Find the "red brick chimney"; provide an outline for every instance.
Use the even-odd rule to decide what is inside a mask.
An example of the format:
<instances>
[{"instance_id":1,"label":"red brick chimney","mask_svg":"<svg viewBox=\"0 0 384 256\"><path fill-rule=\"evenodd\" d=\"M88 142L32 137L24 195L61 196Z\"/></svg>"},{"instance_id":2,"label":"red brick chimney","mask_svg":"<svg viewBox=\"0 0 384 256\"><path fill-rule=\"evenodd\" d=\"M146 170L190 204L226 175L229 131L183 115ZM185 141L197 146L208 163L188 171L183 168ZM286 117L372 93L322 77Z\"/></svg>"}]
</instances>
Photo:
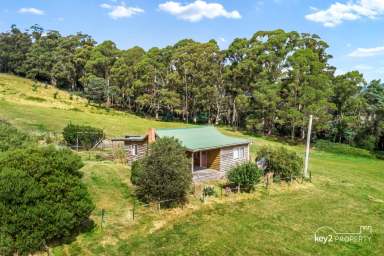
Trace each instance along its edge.
<instances>
[{"instance_id":1,"label":"red brick chimney","mask_svg":"<svg viewBox=\"0 0 384 256\"><path fill-rule=\"evenodd\" d=\"M148 139L148 144L151 144L155 142L156 138L156 133L155 128L149 128L147 133Z\"/></svg>"}]
</instances>

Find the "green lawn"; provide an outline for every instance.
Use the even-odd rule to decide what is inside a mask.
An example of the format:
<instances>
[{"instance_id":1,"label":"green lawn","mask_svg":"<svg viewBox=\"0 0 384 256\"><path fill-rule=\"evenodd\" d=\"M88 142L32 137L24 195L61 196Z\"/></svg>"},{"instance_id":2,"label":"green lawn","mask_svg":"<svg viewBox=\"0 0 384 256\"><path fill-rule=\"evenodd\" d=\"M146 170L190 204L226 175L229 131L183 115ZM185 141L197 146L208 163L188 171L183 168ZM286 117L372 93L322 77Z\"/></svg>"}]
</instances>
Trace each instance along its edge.
<instances>
[{"instance_id":1,"label":"green lawn","mask_svg":"<svg viewBox=\"0 0 384 256\"><path fill-rule=\"evenodd\" d=\"M384 161L333 154L312 150L310 165L313 179L312 183L274 184L268 192L262 185L253 193L210 199L205 205L192 196L188 205L184 208L157 211L154 207L138 207L136 214L136 219L132 221L132 207L135 200L134 189L129 180L130 173L128 167L109 161L99 161L92 155L90 161L87 154L82 155L86 164L83 169L85 181L96 205L96 209L91 216L97 227L81 234L66 244L54 247L52 251L54 255L264 255L384 255ZM70 121L77 123L84 123L104 128L109 136L131 133L141 133L150 127L178 127L184 124L178 123L159 122L116 111L109 111L87 105L86 101L76 97L71 99L67 93L59 91L59 102L52 97L57 89L39 87L36 92L32 90L32 81L0 74L0 118L8 120L20 128L32 133L50 131L59 132ZM360 226L371 226L373 231L370 241L361 242L320 244L314 242L314 233L320 226L329 226L340 232L358 232ZM278 142L230 131L223 128L224 133L250 138L253 142L251 150L252 158L261 145L283 145ZM106 215L103 228L100 227L101 217L101 209L105 209ZM302 154L304 146L300 145L292 147L284 145Z\"/></svg>"}]
</instances>

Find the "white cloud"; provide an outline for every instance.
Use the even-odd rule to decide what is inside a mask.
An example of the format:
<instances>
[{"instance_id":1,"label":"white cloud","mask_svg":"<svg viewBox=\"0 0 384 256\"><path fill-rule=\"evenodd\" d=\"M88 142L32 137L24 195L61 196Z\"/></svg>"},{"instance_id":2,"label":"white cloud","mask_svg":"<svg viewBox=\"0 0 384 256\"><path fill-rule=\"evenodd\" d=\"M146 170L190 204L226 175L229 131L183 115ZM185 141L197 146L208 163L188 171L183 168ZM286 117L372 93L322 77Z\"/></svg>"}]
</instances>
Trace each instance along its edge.
<instances>
[{"instance_id":1,"label":"white cloud","mask_svg":"<svg viewBox=\"0 0 384 256\"><path fill-rule=\"evenodd\" d=\"M44 15L44 11L40 9L34 8L22 8L17 11L20 13L24 13L36 15Z\"/></svg>"},{"instance_id":2,"label":"white cloud","mask_svg":"<svg viewBox=\"0 0 384 256\"><path fill-rule=\"evenodd\" d=\"M372 70L373 68L374 67L364 64L358 64L359 65L355 65L353 68L358 70L365 71Z\"/></svg>"},{"instance_id":3,"label":"white cloud","mask_svg":"<svg viewBox=\"0 0 384 256\"><path fill-rule=\"evenodd\" d=\"M132 7L128 6L123 2L120 3L122 4L113 5L105 3L101 4L100 7L105 9L109 9L110 11L108 14L112 19L127 18L140 13L143 13L144 11L143 9L136 7Z\"/></svg>"},{"instance_id":4,"label":"white cloud","mask_svg":"<svg viewBox=\"0 0 384 256\"><path fill-rule=\"evenodd\" d=\"M345 3L341 3L337 2L332 4L328 9L322 10L313 10L313 12L305 16L306 19L312 21L320 23L327 27L334 27L340 24L345 21L352 21L360 19L366 17L373 19L378 17L384 14L384 0L360 0L358 1L350 1Z\"/></svg>"},{"instance_id":5,"label":"white cloud","mask_svg":"<svg viewBox=\"0 0 384 256\"><path fill-rule=\"evenodd\" d=\"M373 56L382 55L384 54L384 46L379 46L381 47L365 48L358 48L349 54L348 55L348 56L353 57L369 57Z\"/></svg>"},{"instance_id":6,"label":"white cloud","mask_svg":"<svg viewBox=\"0 0 384 256\"><path fill-rule=\"evenodd\" d=\"M201 20L204 18L213 19L218 17L222 17L234 19L238 19L241 18L240 13L236 10L231 11L227 11L224 6L218 3L208 3L201 0L197 0L192 3L184 5L178 2L168 1L159 5L159 9L163 11L167 12L175 16L180 19L185 20L192 22L196 22Z\"/></svg>"}]
</instances>

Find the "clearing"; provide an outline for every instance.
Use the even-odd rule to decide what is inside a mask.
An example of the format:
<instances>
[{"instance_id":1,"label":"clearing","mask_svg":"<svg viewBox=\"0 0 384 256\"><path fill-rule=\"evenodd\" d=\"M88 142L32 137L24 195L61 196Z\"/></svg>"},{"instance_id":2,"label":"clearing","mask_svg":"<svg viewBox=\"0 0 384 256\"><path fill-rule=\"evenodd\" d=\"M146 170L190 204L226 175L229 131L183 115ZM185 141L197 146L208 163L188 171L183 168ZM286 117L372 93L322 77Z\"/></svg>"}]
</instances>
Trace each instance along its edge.
<instances>
[{"instance_id":1,"label":"clearing","mask_svg":"<svg viewBox=\"0 0 384 256\"><path fill-rule=\"evenodd\" d=\"M97 226L93 230L85 232L66 244L52 248L53 255L266 255L384 255L384 161L372 159L339 155L313 150L310 163L313 178L312 183L275 184L267 191L262 184L253 194L232 195L209 199L207 203L203 203L197 198L191 196L191 201L184 209L158 210L154 207L138 207L133 221L132 210L135 200L132 186L129 180L130 172L126 166L99 158L97 152L90 156L86 153L81 153L86 164L83 169L84 179L96 205L92 218ZM19 128L32 134L59 133L68 122L87 124L105 129L107 135L112 136L129 133L138 134L145 132L150 127L182 127L186 124L171 122L160 122L117 111L91 106L82 98L57 89L27 80L8 75L0 74L0 118L7 120ZM330 226L338 232L358 232L360 226L372 226L372 232L369 236L370 240L350 242L318 243L314 242L314 233L321 226ZM225 131L234 135L249 137L252 141L252 158L260 145L266 144L281 145L281 143L264 138L248 136L237 132ZM286 146L303 154L304 146ZM101 229L101 209L105 209L104 225Z\"/></svg>"}]
</instances>

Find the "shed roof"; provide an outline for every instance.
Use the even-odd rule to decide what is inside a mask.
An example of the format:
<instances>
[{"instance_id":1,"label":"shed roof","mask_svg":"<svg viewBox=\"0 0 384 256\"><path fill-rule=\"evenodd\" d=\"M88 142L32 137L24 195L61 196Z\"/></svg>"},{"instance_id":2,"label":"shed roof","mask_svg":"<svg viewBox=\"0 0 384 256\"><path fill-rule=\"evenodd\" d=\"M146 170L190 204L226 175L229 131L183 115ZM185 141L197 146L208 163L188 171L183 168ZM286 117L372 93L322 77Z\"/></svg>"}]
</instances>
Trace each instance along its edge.
<instances>
[{"instance_id":1,"label":"shed roof","mask_svg":"<svg viewBox=\"0 0 384 256\"><path fill-rule=\"evenodd\" d=\"M146 135L144 136L128 135L122 138L113 138L112 141L121 141L136 142L140 142L145 140L146 139Z\"/></svg>"},{"instance_id":2,"label":"shed roof","mask_svg":"<svg viewBox=\"0 0 384 256\"><path fill-rule=\"evenodd\" d=\"M186 148L191 151L197 151L216 148L222 148L220 147L239 145L249 144L249 140L227 136L221 133L215 128L211 126L205 126L203 127L184 128L168 129L156 129L156 135L160 137L173 137L179 140L182 144Z\"/></svg>"}]
</instances>

